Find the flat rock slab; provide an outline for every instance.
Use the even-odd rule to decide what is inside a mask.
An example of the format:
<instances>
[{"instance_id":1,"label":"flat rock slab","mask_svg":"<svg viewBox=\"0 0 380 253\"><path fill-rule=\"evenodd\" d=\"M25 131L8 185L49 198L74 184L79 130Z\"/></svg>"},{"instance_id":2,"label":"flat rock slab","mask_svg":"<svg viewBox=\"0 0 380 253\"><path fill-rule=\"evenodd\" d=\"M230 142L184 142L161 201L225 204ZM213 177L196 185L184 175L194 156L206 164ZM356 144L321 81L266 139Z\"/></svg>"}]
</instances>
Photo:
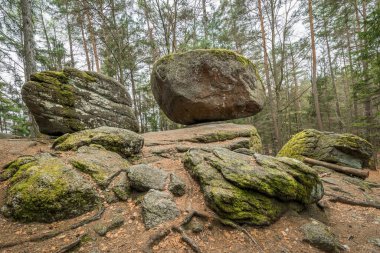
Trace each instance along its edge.
<instances>
[{"instance_id":1,"label":"flat rock slab","mask_svg":"<svg viewBox=\"0 0 380 253\"><path fill-rule=\"evenodd\" d=\"M204 122L233 119L251 116L261 111L264 103L264 93L260 79L256 66L246 58L232 51L219 49L203 49L168 55L160 59L154 64L151 76L151 85L154 97L163 111L172 121L186 125Z\"/></svg>"},{"instance_id":2,"label":"flat rock slab","mask_svg":"<svg viewBox=\"0 0 380 253\"><path fill-rule=\"evenodd\" d=\"M93 145L99 145L108 150L119 154L124 157L128 157L133 155L139 153L142 148L144 144L144 140L142 136L129 130L125 129L110 127L100 127L98 128L85 130L70 134L66 134L56 139L53 145L53 148L60 151L77 150L79 147Z\"/></svg>"},{"instance_id":3,"label":"flat rock slab","mask_svg":"<svg viewBox=\"0 0 380 253\"><path fill-rule=\"evenodd\" d=\"M171 144L176 144L176 150L179 152L185 152L192 146L199 144L205 144L212 143L212 145L216 145L220 142L235 140L244 141L248 141L249 148L258 152L262 152L262 146L261 139L255 127L251 125L244 125L229 123L222 123L216 122L214 123L207 123L190 126L179 129L159 132L151 132L142 134L145 140L145 146L149 147L160 144L164 147ZM181 143L185 143L187 142L194 145L181 145ZM152 149L153 152L156 149ZM224 144L219 144L223 146Z\"/></svg>"},{"instance_id":4,"label":"flat rock slab","mask_svg":"<svg viewBox=\"0 0 380 253\"><path fill-rule=\"evenodd\" d=\"M22 89L22 96L25 103L37 122L40 132L49 135L59 135L102 126L108 126L128 129L136 132L139 130L137 120L133 112L131 99L125 87L113 79L97 73L88 71L82 71L71 68L67 68L60 72L56 71L47 71L35 73L31 75L31 81L25 83Z\"/></svg>"},{"instance_id":5,"label":"flat rock slab","mask_svg":"<svg viewBox=\"0 0 380 253\"><path fill-rule=\"evenodd\" d=\"M168 193L155 190L150 190L144 197L142 204L142 213L145 226L149 229L154 227L165 222L172 220L179 216L180 212L172 198L170 194Z\"/></svg>"},{"instance_id":6,"label":"flat rock slab","mask_svg":"<svg viewBox=\"0 0 380 253\"><path fill-rule=\"evenodd\" d=\"M306 129L296 134L282 147L277 156L290 157L301 160L305 157L307 157L322 161L333 163L360 169L369 166L369 161L373 154L374 150L372 145L364 139L352 134L339 134L331 132L323 132L313 129Z\"/></svg>"}]
</instances>

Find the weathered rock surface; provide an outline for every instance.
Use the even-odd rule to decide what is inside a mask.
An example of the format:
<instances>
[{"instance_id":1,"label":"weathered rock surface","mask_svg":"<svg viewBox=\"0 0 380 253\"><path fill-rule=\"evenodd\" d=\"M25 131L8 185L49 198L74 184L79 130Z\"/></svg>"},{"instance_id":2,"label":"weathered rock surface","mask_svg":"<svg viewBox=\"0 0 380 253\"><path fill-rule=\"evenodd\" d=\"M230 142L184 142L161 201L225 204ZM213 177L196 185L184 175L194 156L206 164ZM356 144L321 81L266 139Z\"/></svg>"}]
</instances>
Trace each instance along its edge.
<instances>
[{"instance_id":1,"label":"weathered rock surface","mask_svg":"<svg viewBox=\"0 0 380 253\"><path fill-rule=\"evenodd\" d=\"M92 144L99 145L110 151L115 152L125 157L128 157L133 155L139 153L144 144L144 140L142 136L126 129L117 128L111 127L100 127L98 128L85 130L70 134L66 134L56 139L53 145L56 150L66 151L71 150L76 150L80 147L84 146L88 146Z\"/></svg>"},{"instance_id":2,"label":"weathered rock surface","mask_svg":"<svg viewBox=\"0 0 380 253\"><path fill-rule=\"evenodd\" d=\"M36 156L18 159L9 165L5 170L11 170L10 175L10 183L4 205L1 210L4 215L23 221L33 221L50 222L58 220L77 216L93 209L99 203L99 197L92 183L75 170L58 158L54 157L46 153L44 153Z\"/></svg>"},{"instance_id":3,"label":"weathered rock surface","mask_svg":"<svg viewBox=\"0 0 380 253\"><path fill-rule=\"evenodd\" d=\"M79 148L77 152L69 159L70 163L77 169L85 173L90 175L97 184L104 190L109 185L113 178L119 174L122 170L126 170L129 166L129 162L116 153L106 150L101 147L90 147L84 146Z\"/></svg>"},{"instance_id":4,"label":"weathered rock surface","mask_svg":"<svg viewBox=\"0 0 380 253\"><path fill-rule=\"evenodd\" d=\"M352 134L338 134L330 132L322 132L312 129L307 129L300 132L293 136L282 148L277 155L283 157L292 157L301 160L305 157L307 157L319 160L360 169L369 165L369 161L374 151L372 145L364 139Z\"/></svg>"},{"instance_id":5,"label":"weathered rock surface","mask_svg":"<svg viewBox=\"0 0 380 253\"><path fill-rule=\"evenodd\" d=\"M311 168L296 160L287 158L277 158L256 154L252 156L236 153L223 148L210 148L208 149L192 149L188 151L185 157L184 162L186 169L199 181L206 200L207 204L222 217L233 220L239 223L245 223L259 225L269 224L278 219L283 212L287 209L287 202L291 203L294 202L304 205L316 202L323 197L323 189L322 184L318 176Z\"/></svg>"},{"instance_id":6,"label":"weathered rock surface","mask_svg":"<svg viewBox=\"0 0 380 253\"><path fill-rule=\"evenodd\" d=\"M173 173L169 173L163 170L143 164L138 164L140 165L135 165L128 168L127 173L128 179L132 188L138 191L147 191L151 189L163 191L167 185L168 190L176 196L181 196L185 194L186 189L186 185L183 180Z\"/></svg>"},{"instance_id":7,"label":"weathered rock surface","mask_svg":"<svg viewBox=\"0 0 380 253\"><path fill-rule=\"evenodd\" d=\"M304 235L304 240L314 246L326 252L340 252L339 249L341 246L335 235L331 232L329 227L320 222L313 220L312 222L304 224L301 228L301 230Z\"/></svg>"},{"instance_id":8,"label":"weathered rock surface","mask_svg":"<svg viewBox=\"0 0 380 253\"><path fill-rule=\"evenodd\" d=\"M175 203L169 193L159 191L155 190L150 190L144 197L142 204L142 213L145 226L149 229L154 227L164 222L175 219L180 213Z\"/></svg>"},{"instance_id":9,"label":"weathered rock surface","mask_svg":"<svg viewBox=\"0 0 380 253\"><path fill-rule=\"evenodd\" d=\"M151 77L151 85L154 96L160 107L169 118L175 122L188 125L202 122L206 122L239 118L251 116L261 111L264 103L264 91L263 91L260 78L257 73L256 66L244 57L228 50L209 49L207 50L195 50L184 53L168 55L160 59L154 64Z\"/></svg>"},{"instance_id":10,"label":"weathered rock surface","mask_svg":"<svg viewBox=\"0 0 380 253\"><path fill-rule=\"evenodd\" d=\"M22 96L25 103L34 117L39 127L41 133L52 135L59 135L102 126L108 126L128 129L134 131L138 132L138 123L131 107L132 105L131 99L125 87L113 79L94 72L76 70L68 67L61 72L46 71L33 74L30 81L25 84L22 89Z\"/></svg>"},{"instance_id":11,"label":"weathered rock surface","mask_svg":"<svg viewBox=\"0 0 380 253\"><path fill-rule=\"evenodd\" d=\"M131 184L131 187L139 191L147 191L151 189L160 190L164 190L169 174L162 170L144 164L140 164L129 167L127 174Z\"/></svg>"}]
</instances>

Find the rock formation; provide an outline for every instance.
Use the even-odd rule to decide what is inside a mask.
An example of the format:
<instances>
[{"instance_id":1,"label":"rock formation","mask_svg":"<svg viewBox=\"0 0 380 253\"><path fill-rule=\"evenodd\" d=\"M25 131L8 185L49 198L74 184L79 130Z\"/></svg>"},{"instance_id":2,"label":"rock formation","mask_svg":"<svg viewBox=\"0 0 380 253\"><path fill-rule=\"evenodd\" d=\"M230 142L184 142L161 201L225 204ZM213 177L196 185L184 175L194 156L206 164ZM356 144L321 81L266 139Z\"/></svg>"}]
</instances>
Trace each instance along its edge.
<instances>
[{"instance_id":1,"label":"rock formation","mask_svg":"<svg viewBox=\"0 0 380 253\"><path fill-rule=\"evenodd\" d=\"M264 99L264 93L259 75L257 73L255 65L246 58L231 51L218 49L210 49L208 50L195 50L184 53L168 55L160 59L154 64L151 79L151 85L154 96L160 107L164 112L172 121L186 125L204 122L233 119L251 116L262 110Z\"/></svg>"},{"instance_id":2,"label":"rock formation","mask_svg":"<svg viewBox=\"0 0 380 253\"><path fill-rule=\"evenodd\" d=\"M135 116L131 108L132 104L131 99L125 87L113 79L94 72L82 71L70 68L66 68L62 72L46 71L33 74L30 81L25 84L22 89L22 96L25 103L34 117L41 133L52 135L60 135L90 128L94 128L102 126L109 126L127 129L138 132L138 124Z\"/></svg>"},{"instance_id":3,"label":"rock formation","mask_svg":"<svg viewBox=\"0 0 380 253\"><path fill-rule=\"evenodd\" d=\"M314 203L321 199L323 195L323 186L317 174L308 166L294 159L286 158L276 158L268 156L256 154L252 156L238 153L222 148L204 148L202 149L190 149L185 156L184 161L185 167L197 180L200 184L207 203L220 217L232 220L239 223L245 223L257 225L263 225L271 223L280 217L283 212L289 208L289 204L297 203L303 205Z\"/></svg>"},{"instance_id":4,"label":"rock formation","mask_svg":"<svg viewBox=\"0 0 380 253\"><path fill-rule=\"evenodd\" d=\"M359 169L369 165L369 161L374 151L372 145L364 139L352 134L340 134L329 132L323 132L313 129L307 129L300 132L293 136L281 149L278 154L279 157L290 157L302 160L303 157L307 157L322 161L343 165Z\"/></svg>"}]
</instances>

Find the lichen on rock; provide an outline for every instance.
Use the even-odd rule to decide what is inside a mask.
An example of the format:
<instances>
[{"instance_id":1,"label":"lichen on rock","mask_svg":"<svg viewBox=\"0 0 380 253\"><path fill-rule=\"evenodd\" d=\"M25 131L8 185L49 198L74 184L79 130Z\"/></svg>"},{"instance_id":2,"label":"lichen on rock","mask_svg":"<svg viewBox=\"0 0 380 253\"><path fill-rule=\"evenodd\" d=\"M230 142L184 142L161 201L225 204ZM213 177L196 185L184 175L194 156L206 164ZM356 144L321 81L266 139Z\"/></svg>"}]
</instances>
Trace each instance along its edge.
<instances>
[{"instance_id":1,"label":"lichen on rock","mask_svg":"<svg viewBox=\"0 0 380 253\"><path fill-rule=\"evenodd\" d=\"M139 130L136 118L131 107L132 105L131 99L125 87L113 79L94 72L77 70L72 68L66 68L62 71L49 71L37 72L31 75L31 80L24 84L22 91L22 96L25 103L34 117L41 133L52 135L60 135L95 127L104 126L118 127L132 130L137 132Z\"/></svg>"},{"instance_id":2,"label":"lichen on rock","mask_svg":"<svg viewBox=\"0 0 380 253\"><path fill-rule=\"evenodd\" d=\"M223 148L209 148L207 149L192 149L187 152L184 159L185 168L199 181L206 200L207 204L223 218L231 219L239 223L245 223L257 225L264 225L269 224L278 219L281 215L288 207L287 203L291 203L295 202L303 205L313 203L319 200L323 195L323 189L322 184L317 175L307 166L292 159L280 159L256 154L252 156L236 153Z\"/></svg>"},{"instance_id":3,"label":"lichen on rock","mask_svg":"<svg viewBox=\"0 0 380 253\"><path fill-rule=\"evenodd\" d=\"M36 159L17 167L17 171L10 179L10 185L7 191L5 203L1 210L3 214L21 221L34 221L49 222L74 217L89 211L95 208L99 202L99 197L92 183L84 178L82 175L71 168L61 160L46 153L33 157Z\"/></svg>"}]
</instances>

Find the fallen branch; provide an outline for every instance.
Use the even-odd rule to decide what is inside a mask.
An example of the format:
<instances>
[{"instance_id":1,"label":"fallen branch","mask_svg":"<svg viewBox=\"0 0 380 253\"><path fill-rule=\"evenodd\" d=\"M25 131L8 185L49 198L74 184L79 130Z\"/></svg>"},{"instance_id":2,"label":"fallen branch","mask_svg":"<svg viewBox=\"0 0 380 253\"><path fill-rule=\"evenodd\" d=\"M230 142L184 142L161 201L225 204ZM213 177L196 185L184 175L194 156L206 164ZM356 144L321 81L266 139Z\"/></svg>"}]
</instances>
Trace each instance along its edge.
<instances>
[{"instance_id":1,"label":"fallen branch","mask_svg":"<svg viewBox=\"0 0 380 253\"><path fill-rule=\"evenodd\" d=\"M87 224L100 219L104 213L105 209L104 205L101 205L98 210L98 212L94 215L77 223L74 224L67 228L50 232L30 237L29 238L11 242L1 243L0 244L0 249L8 248L23 244L23 243L32 242L37 242L47 240L55 237L61 234L70 230L73 230Z\"/></svg>"},{"instance_id":2,"label":"fallen branch","mask_svg":"<svg viewBox=\"0 0 380 253\"><path fill-rule=\"evenodd\" d=\"M71 243L63 247L55 253L64 253L71 252L76 248L80 246L83 238L85 236L87 236L87 234L83 234L74 241Z\"/></svg>"},{"instance_id":3,"label":"fallen branch","mask_svg":"<svg viewBox=\"0 0 380 253\"><path fill-rule=\"evenodd\" d=\"M325 167L333 170L347 175L351 175L359 177L364 179L368 177L369 173L368 171L361 170L353 168L330 163L317 160L310 158L306 157L302 160L305 162L314 165L324 166Z\"/></svg>"},{"instance_id":4,"label":"fallen branch","mask_svg":"<svg viewBox=\"0 0 380 253\"><path fill-rule=\"evenodd\" d=\"M344 197L331 195L330 194L326 196L330 196L333 197L328 200L335 203L337 202L341 202L340 203L352 205L366 207L370 207L378 209L380 209L380 203L375 203L377 202L372 203L367 201L362 201L358 200L350 199Z\"/></svg>"}]
</instances>

